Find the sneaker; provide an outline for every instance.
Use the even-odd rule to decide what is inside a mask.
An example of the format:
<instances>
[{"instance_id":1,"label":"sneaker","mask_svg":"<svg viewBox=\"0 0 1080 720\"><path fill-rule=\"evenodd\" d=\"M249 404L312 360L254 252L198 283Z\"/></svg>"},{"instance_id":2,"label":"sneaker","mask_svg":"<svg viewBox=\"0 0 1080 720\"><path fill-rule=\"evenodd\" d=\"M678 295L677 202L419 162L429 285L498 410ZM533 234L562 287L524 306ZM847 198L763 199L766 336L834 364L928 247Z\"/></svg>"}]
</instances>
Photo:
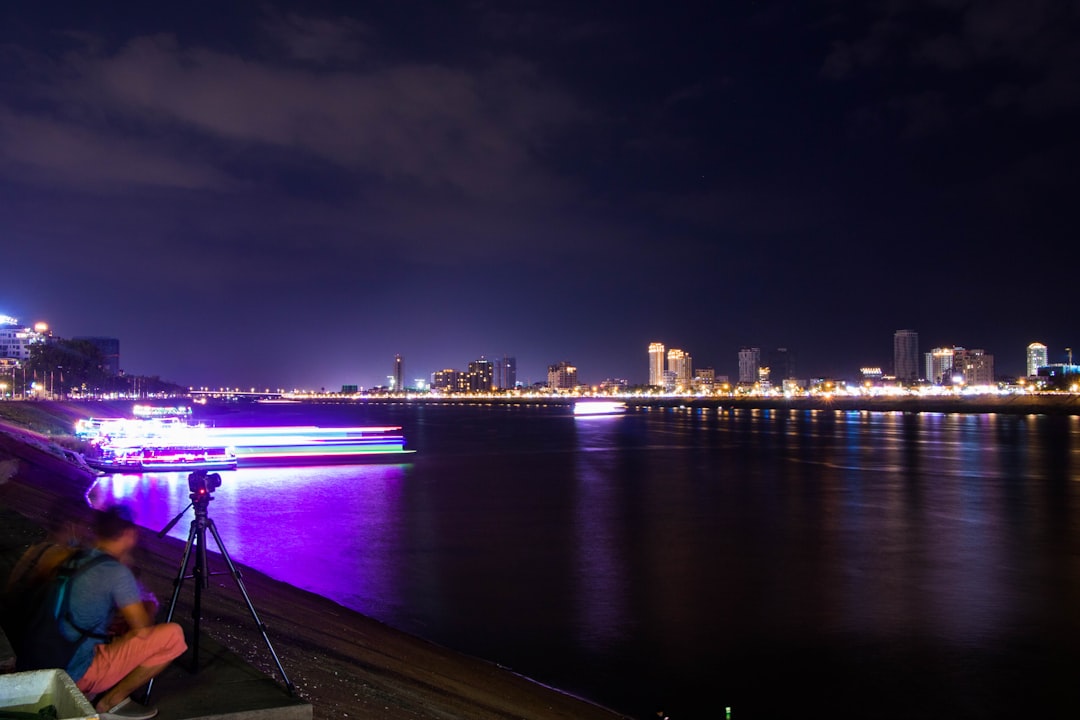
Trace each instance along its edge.
<instances>
[{"instance_id":1,"label":"sneaker","mask_svg":"<svg viewBox=\"0 0 1080 720\"><path fill-rule=\"evenodd\" d=\"M106 712L99 713L100 720L148 720L155 717L159 713L156 707L147 707L140 704L128 697Z\"/></svg>"}]
</instances>

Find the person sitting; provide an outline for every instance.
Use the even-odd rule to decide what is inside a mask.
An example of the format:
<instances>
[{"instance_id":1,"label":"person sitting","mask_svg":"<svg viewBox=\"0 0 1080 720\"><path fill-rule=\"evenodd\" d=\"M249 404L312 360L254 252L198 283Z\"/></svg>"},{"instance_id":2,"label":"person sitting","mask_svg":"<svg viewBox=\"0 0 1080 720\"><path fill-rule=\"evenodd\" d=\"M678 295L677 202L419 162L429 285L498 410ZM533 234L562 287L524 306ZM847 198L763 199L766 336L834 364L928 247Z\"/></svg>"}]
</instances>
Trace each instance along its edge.
<instances>
[{"instance_id":1,"label":"person sitting","mask_svg":"<svg viewBox=\"0 0 1080 720\"><path fill-rule=\"evenodd\" d=\"M92 541L92 532L84 519L89 509L85 504L67 496L54 501L42 521L46 534L44 539L28 548L22 555L10 572L5 590L7 595L24 594L48 580L59 566L77 550Z\"/></svg>"},{"instance_id":2,"label":"person sitting","mask_svg":"<svg viewBox=\"0 0 1080 720\"><path fill-rule=\"evenodd\" d=\"M59 567L92 540L92 531L85 519L89 511L87 505L71 498L64 497L54 501L41 522L46 533L45 538L26 549L9 574L0 603L0 622L15 647L20 645L41 594L41 588L52 579Z\"/></svg>"},{"instance_id":3,"label":"person sitting","mask_svg":"<svg viewBox=\"0 0 1080 720\"><path fill-rule=\"evenodd\" d=\"M98 513L95 524L95 544L89 552L75 560L80 565L89 562L99 555L109 555L107 560L87 569L72 580L70 591L69 616L61 619L61 632L73 641L84 637L66 669L80 690L92 700L103 720L114 718L152 718L158 713L156 709L143 707L130 698L132 692L156 676L187 649L182 628L176 623L154 624L146 608L140 588L132 572L125 564L137 544L138 530L126 506L114 506ZM106 633L117 611L130 630L106 643L96 637Z\"/></svg>"}]
</instances>

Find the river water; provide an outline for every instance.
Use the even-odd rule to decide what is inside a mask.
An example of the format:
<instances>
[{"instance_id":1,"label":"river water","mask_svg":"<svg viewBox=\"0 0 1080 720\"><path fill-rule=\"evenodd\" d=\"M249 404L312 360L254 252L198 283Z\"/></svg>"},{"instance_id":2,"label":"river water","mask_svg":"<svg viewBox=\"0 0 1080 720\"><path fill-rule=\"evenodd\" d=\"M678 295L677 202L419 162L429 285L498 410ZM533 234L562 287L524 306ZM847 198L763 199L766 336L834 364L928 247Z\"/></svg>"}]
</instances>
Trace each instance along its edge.
<instances>
[{"instance_id":1,"label":"river water","mask_svg":"<svg viewBox=\"0 0 1080 720\"><path fill-rule=\"evenodd\" d=\"M1080 711L1080 492L1080 418L1047 416L666 408L637 408L620 417L574 418L566 406L400 404L209 407L196 412L211 424L401 425L414 454L406 464L246 469L226 473L209 510L233 559L432 641L499 663L529 677L640 718L671 717L793 718L798 717L1076 717ZM144 526L159 530L189 502L185 473L105 476L91 492L95 503L130 501ZM171 533L186 539L191 513Z\"/></svg>"}]
</instances>

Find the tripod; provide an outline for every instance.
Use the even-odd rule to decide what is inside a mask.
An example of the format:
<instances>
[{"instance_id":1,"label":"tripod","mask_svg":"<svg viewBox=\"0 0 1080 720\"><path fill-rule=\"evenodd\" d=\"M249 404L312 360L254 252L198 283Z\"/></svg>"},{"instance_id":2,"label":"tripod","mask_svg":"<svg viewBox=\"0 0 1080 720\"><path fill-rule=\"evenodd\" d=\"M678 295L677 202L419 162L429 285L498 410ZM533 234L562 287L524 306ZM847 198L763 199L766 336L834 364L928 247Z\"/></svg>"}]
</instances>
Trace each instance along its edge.
<instances>
[{"instance_id":1,"label":"tripod","mask_svg":"<svg viewBox=\"0 0 1080 720\"><path fill-rule=\"evenodd\" d=\"M210 530L235 582L243 597L254 621L265 642L290 694L296 696L296 690L286 673L268 637L265 626L260 619L241 579L241 574L231 559L213 521L208 515L208 504L213 499L212 490L220 486L221 478L215 473L208 476L205 470L192 472L188 479L191 502L158 533L158 537L164 537L189 509L194 507L194 515L176 579L165 622L171 622L183 582L188 576L195 579L193 612L192 657L192 672L197 673L201 615L201 600L203 588L209 588L209 575L223 573L211 573L207 562L206 529ZM195 558L191 576L186 574L193 547ZM152 678L146 690L146 698L149 698L153 683Z\"/></svg>"}]
</instances>

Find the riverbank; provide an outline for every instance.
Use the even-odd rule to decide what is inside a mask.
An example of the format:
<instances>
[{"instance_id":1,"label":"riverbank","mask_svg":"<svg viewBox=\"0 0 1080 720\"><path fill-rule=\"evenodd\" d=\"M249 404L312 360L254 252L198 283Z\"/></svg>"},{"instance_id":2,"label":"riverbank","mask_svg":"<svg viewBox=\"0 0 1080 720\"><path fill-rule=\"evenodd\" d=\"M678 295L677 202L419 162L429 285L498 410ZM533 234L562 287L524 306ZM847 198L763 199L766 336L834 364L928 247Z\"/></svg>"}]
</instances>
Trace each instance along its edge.
<instances>
[{"instance_id":1,"label":"riverbank","mask_svg":"<svg viewBox=\"0 0 1080 720\"><path fill-rule=\"evenodd\" d=\"M466 656L398 631L330 601L246 568L242 578L281 662L301 697L313 705L313 718L364 716L398 719L467 717L492 720L510 718L613 720L623 716L539 684L482 659ZM0 424L0 581L4 580L21 551L44 536L41 527L49 508L60 498L84 498L90 481L50 438L9 422ZM282 679L244 600L228 574L214 577L202 597L202 630L274 680ZM169 598L183 548L182 542L144 531L135 557L142 583L160 599ZM176 619L187 626L191 611L189 593L184 592L177 606ZM48 412L60 417L65 414L62 408L49 407ZM154 694L163 697L168 689L158 684Z\"/></svg>"}]
</instances>

